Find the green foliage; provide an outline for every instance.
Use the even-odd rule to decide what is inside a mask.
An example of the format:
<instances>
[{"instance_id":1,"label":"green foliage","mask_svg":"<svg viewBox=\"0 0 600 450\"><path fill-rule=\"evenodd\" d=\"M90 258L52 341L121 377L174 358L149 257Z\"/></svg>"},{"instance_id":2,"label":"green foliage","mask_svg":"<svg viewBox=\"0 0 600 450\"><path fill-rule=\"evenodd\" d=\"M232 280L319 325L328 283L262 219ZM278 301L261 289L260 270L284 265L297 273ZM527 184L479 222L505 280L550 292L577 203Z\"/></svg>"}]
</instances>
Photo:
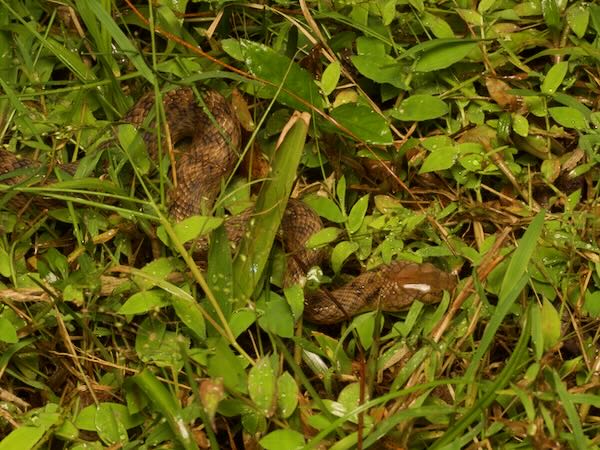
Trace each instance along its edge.
<instances>
[{"instance_id":1,"label":"green foliage","mask_svg":"<svg viewBox=\"0 0 600 450\"><path fill-rule=\"evenodd\" d=\"M366 448L378 445L417 448L507 447L590 448L597 443L596 332L600 315L600 145L599 80L600 6L589 1L363 1L235 3L221 0L140 2L0 0L0 139L2 150L39 160L39 165L0 175L0 371L2 386L0 450L44 448L224 448L231 445L267 448ZM161 93L177 85L209 86L234 99L248 122L242 153L261 150L270 166L258 181L240 173L225 183L213 210L175 224L167 217L168 163L154 164L147 156L141 134L119 120L145 91ZM307 245L327 251L327 263L309 270L306 285L330 290L362 272L398 259L433 263L458 275L459 287L435 306L416 302L398 313L368 312L338 326L320 327L302 321L304 294L299 285L282 289L285 256L277 244L277 231L290 191L312 207L327 224ZM234 250L221 224L256 203L252 225ZM428 283L418 277L404 281L422 290Z\"/></svg>"}]
</instances>

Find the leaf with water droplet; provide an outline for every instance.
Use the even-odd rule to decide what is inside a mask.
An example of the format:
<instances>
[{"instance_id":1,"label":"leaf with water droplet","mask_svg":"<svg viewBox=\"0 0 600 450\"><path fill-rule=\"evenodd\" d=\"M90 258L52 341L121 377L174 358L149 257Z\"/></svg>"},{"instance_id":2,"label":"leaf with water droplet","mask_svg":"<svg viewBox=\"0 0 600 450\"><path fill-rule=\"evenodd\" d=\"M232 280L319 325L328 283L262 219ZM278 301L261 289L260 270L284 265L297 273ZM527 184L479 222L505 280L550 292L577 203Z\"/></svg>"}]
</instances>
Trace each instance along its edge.
<instances>
[{"instance_id":1,"label":"leaf with water droplet","mask_svg":"<svg viewBox=\"0 0 600 450\"><path fill-rule=\"evenodd\" d=\"M268 417L272 414L275 406L276 394L276 377L272 366L269 359L265 357L258 361L256 365L250 369L248 380L248 390L250 397L258 408L263 413Z\"/></svg>"}]
</instances>

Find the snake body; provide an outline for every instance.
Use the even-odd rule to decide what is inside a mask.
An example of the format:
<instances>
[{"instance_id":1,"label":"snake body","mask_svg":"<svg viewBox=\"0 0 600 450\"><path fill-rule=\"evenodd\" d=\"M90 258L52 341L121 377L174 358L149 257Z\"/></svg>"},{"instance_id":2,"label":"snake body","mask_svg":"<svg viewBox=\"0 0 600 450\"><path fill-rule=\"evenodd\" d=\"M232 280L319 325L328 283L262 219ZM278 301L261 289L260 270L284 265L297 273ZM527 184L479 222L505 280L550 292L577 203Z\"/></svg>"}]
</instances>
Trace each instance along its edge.
<instances>
[{"instance_id":1,"label":"snake body","mask_svg":"<svg viewBox=\"0 0 600 450\"><path fill-rule=\"evenodd\" d=\"M162 102L167 126L163 133L168 134L175 150L173 184L169 191L169 213L176 222L210 208L218 195L223 180L230 176L238 160L241 137L240 126L228 101L214 90L203 90L200 103L192 88L177 88L162 95ZM359 275L345 285L330 292L322 290L305 293L304 317L311 322L322 324L337 323L367 310L397 311L408 308L416 299L429 303L439 301L444 290L452 290L456 286L454 277L430 264L397 261ZM305 247L308 238L323 227L320 217L310 208L299 200L290 200L281 223L284 247L289 254L284 284L288 286L305 281L307 267L321 264L325 254L322 250L310 250ZM155 133L157 121L152 118L156 102L152 92L141 98L123 119L140 130L150 155L155 161L169 147L165 138L160 146ZM10 152L0 149L0 175L5 183L14 184L21 181L23 177L6 175L18 169L41 166L38 162L19 158ZM233 219L227 231L231 241L237 240L244 226L244 219ZM185 151L178 151L176 144L183 139L191 140ZM65 169L72 173L76 166L66 164Z\"/></svg>"}]
</instances>

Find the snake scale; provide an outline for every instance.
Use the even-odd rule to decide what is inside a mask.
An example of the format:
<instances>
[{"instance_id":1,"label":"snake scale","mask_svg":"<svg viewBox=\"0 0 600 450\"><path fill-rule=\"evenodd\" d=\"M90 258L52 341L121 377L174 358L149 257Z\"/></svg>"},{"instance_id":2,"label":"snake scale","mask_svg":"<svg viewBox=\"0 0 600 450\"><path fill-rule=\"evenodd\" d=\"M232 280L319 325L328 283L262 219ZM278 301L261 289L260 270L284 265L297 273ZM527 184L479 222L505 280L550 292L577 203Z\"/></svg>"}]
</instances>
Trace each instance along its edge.
<instances>
[{"instance_id":1,"label":"snake scale","mask_svg":"<svg viewBox=\"0 0 600 450\"><path fill-rule=\"evenodd\" d=\"M176 222L211 207L219 193L223 180L230 176L238 161L241 138L240 126L229 102L220 94L213 90L203 90L201 103L191 88L177 88L162 95L168 134L175 149L175 182L169 191L169 214ZM333 324L369 310L397 311L405 309L417 299L427 303L439 301L444 290L453 290L456 284L454 276L428 263L420 264L403 261L396 261L359 275L345 285L332 291L318 290L305 293L304 318L317 324ZM281 226L285 250L289 254L284 284L288 286L304 281L307 268L321 263L325 255L324 251L304 248L308 238L323 227L321 219L311 208L299 201L290 199ZM150 156L156 160L159 146L154 131L156 121L146 119L155 106L155 96L151 92L141 98L123 119L138 128L142 134ZM23 181L23 176L11 177L10 173L19 169L42 166L39 162L19 157L6 150L0 150L0 183L15 184ZM242 220L237 220L238 226L228 228L227 232L231 240L236 240ZM181 152L175 144L184 139L192 140ZM66 171L73 172L76 165L64 165ZM166 140L162 148L167 148Z\"/></svg>"}]
</instances>

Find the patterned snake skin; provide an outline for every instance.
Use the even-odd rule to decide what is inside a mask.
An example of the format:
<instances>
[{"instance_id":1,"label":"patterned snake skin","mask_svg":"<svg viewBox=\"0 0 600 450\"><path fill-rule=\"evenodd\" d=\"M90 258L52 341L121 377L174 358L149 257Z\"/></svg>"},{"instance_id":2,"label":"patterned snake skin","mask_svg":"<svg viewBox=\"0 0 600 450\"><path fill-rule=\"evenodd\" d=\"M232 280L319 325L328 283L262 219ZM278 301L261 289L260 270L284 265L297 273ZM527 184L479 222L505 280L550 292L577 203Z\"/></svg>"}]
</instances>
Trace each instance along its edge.
<instances>
[{"instance_id":1,"label":"patterned snake skin","mask_svg":"<svg viewBox=\"0 0 600 450\"><path fill-rule=\"evenodd\" d=\"M177 185L169 190L169 211L172 218L178 221L211 207L218 194L223 180L231 174L238 160L241 140L240 126L228 102L217 92L210 90L202 91L202 102L198 101L192 88L178 88L163 95L164 111L172 145L185 138L192 140L184 151L175 150ZM421 264L397 261L359 275L345 285L333 291L306 292L304 318L319 325L337 323L367 310L397 311L408 308L416 299L429 303L440 301L444 290L452 291L456 284L455 277L427 263ZM320 217L301 201L290 200L281 224L285 250L290 254L284 284L288 286L305 281L306 269L321 263L325 255L323 251L306 249L305 244L309 237L323 227ZM0 183L13 184L23 181L23 176L5 176L15 170L42 166L38 162L19 158L7 151L0 150ZM146 94L123 119L140 129L154 130L156 121L146 119L155 106L154 94ZM142 131L150 156L156 160L159 147L154 132ZM230 240L237 240L244 221L236 218L230 222L239 224L228 228ZM9 203L13 208L23 203L24 196L19 194ZM65 165L60 167L73 173L77 165Z\"/></svg>"}]
</instances>

